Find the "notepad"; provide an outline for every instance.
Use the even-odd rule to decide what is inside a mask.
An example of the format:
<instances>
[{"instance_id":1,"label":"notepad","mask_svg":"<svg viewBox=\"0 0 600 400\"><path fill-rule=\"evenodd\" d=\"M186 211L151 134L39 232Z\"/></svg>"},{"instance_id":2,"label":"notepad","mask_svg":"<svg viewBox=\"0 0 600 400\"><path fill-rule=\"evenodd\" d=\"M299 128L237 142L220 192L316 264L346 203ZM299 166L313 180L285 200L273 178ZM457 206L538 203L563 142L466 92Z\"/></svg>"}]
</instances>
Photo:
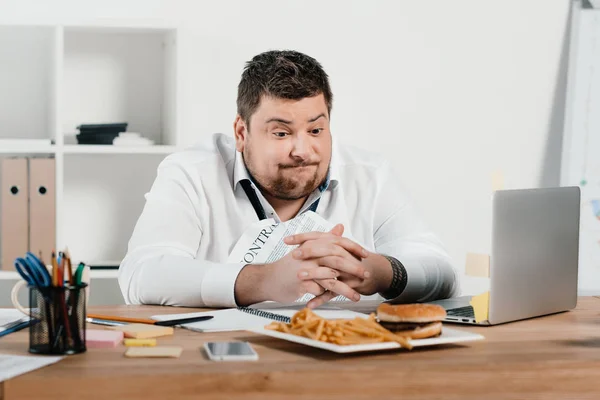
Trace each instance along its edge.
<instances>
[{"instance_id":1,"label":"notepad","mask_svg":"<svg viewBox=\"0 0 600 400\"><path fill-rule=\"evenodd\" d=\"M136 339L128 338L123 340L123 342L125 346L130 347L151 347L156 346L157 342L158 341L154 338L144 339Z\"/></svg>"},{"instance_id":2,"label":"notepad","mask_svg":"<svg viewBox=\"0 0 600 400\"><path fill-rule=\"evenodd\" d=\"M161 336L172 335L174 331L172 327L160 326L145 324L126 324L128 325L116 326L112 326L108 328L111 329L123 332L125 337L128 338L142 339L159 337Z\"/></svg>"},{"instance_id":3,"label":"notepad","mask_svg":"<svg viewBox=\"0 0 600 400\"><path fill-rule=\"evenodd\" d=\"M150 317L155 320L164 320L195 317L205 315L212 315L214 318L204 321L181 325L182 327L198 332L210 332L237 331L260 327L264 326L274 321L289 322L289 318L298 312L298 308L285 309L263 310L248 308L233 308L229 309L205 312L163 315L157 315ZM325 319L353 319L358 316L366 317L365 314L347 310L339 309L315 309L315 313Z\"/></svg>"},{"instance_id":4,"label":"notepad","mask_svg":"<svg viewBox=\"0 0 600 400\"><path fill-rule=\"evenodd\" d=\"M156 358L160 357L175 358L179 358L182 352L182 347L170 346L159 346L155 347L129 347L125 353L125 356L134 358L141 357L145 357Z\"/></svg>"},{"instance_id":5,"label":"notepad","mask_svg":"<svg viewBox=\"0 0 600 400\"><path fill-rule=\"evenodd\" d=\"M504 188L504 175L502 171L497 170L492 173L491 182L492 180L492 190L495 191L503 190Z\"/></svg>"},{"instance_id":6,"label":"notepad","mask_svg":"<svg viewBox=\"0 0 600 400\"><path fill-rule=\"evenodd\" d=\"M124 333L120 331L105 330L101 330L88 329L86 332L86 348L113 348L117 346L123 339Z\"/></svg>"},{"instance_id":7,"label":"notepad","mask_svg":"<svg viewBox=\"0 0 600 400\"><path fill-rule=\"evenodd\" d=\"M489 308L489 299L490 295L489 291L472 297L470 304L473 308L475 316L475 319L477 323L488 320Z\"/></svg>"},{"instance_id":8,"label":"notepad","mask_svg":"<svg viewBox=\"0 0 600 400\"><path fill-rule=\"evenodd\" d=\"M490 256L486 254L467 253L466 257L465 268L465 274L468 276L490 278Z\"/></svg>"}]
</instances>

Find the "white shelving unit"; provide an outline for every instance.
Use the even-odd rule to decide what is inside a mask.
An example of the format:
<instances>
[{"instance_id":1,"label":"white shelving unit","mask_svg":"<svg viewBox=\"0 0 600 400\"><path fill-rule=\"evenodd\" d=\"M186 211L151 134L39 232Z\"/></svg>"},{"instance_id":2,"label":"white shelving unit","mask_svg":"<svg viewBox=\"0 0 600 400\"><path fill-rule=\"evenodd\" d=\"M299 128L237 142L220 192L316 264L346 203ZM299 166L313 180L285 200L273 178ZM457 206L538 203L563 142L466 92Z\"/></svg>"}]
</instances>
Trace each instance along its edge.
<instances>
[{"instance_id":1,"label":"white shelving unit","mask_svg":"<svg viewBox=\"0 0 600 400\"><path fill-rule=\"evenodd\" d=\"M127 154L131 155L140 154L169 154L177 150L177 146L167 145L139 146L134 146L130 147L124 146L87 145L86 145L66 145L62 147L65 154Z\"/></svg>"},{"instance_id":2,"label":"white shelving unit","mask_svg":"<svg viewBox=\"0 0 600 400\"><path fill-rule=\"evenodd\" d=\"M0 156L54 157L56 178L56 249L68 247L75 261L83 261L91 265L103 265L107 259L117 264L125 254L128 240L145 201L144 196L155 178L156 168L165 156L179 149L180 139L178 132L178 74L177 29L172 27L90 26L0 26L0 62L3 72L0 77ZM154 141L154 146L77 145L75 135L79 124L127 122L129 132L137 132ZM14 272L0 272L0 278L13 279ZM116 271L97 271L103 276L116 275ZM39 144L33 144L32 140L39 140Z\"/></svg>"}]
</instances>

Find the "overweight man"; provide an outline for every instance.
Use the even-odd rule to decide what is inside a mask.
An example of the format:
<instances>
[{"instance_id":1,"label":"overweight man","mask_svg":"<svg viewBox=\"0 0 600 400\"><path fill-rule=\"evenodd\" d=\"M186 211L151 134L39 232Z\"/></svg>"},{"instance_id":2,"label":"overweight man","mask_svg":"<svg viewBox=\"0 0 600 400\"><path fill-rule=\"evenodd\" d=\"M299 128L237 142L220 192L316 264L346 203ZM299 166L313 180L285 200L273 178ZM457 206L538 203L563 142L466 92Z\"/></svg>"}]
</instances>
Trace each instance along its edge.
<instances>
[{"instance_id":1,"label":"overweight man","mask_svg":"<svg viewBox=\"0 0 600 400\"><path fill-rule=\"evenodd\" d=\"M316 307L340 295L353 301L375 294L394 302L423 302L455 296L460 289L457 274L446 251L415 210L392 168L380 155L343 145L344 133L331 134L330 125L333 98L327 74L315 59L295 51L269 51L256 56L247 63L238 86L237 113L233 126L233 136L217 134L205 143L168 156L161 164L129 243L127 254L119 268L119 284L127 304L150 304L203 307L225 307L244 306L264 301L291 302L306 294L314 295L307 306ZM311 210L336 226L328 232L309 232L287 237L285 243L297 247L278 261L261 265L227 262L230 252L244 231L266 217L282 223Z\"/></svg>"}]
</instances>

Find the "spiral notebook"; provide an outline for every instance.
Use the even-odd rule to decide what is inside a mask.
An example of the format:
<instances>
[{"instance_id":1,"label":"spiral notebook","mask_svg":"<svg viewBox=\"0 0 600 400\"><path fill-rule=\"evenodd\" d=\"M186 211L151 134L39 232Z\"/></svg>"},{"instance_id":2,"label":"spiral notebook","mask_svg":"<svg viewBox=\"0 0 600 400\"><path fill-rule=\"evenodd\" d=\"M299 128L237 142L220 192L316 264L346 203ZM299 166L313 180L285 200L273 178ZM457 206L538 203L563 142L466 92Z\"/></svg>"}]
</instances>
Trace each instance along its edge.
<instances>
[{"instance_id":1,"label":"spiral notebook","mask_svg":"<svg viewBox=\"0 0 600 400\"><path fill-rule=\"evenodd\" d=\"M174 319L187 318L206 315L210 315L214 317L209 320L180 325L181 327L198 332L211 332L234 331L245 330L262 327L274 321L289 323L291 318L300 308L295 307L283 309L279 308L274 311L263 310L254 308L242 307L204 312L160 315L151 316L151 318L158 321ZM347 310L327 308L328 309L322 309L313 310L316 314L326 319L353 319L357 316L365 317L365 314Z\"/></svg>"}]
</instances>

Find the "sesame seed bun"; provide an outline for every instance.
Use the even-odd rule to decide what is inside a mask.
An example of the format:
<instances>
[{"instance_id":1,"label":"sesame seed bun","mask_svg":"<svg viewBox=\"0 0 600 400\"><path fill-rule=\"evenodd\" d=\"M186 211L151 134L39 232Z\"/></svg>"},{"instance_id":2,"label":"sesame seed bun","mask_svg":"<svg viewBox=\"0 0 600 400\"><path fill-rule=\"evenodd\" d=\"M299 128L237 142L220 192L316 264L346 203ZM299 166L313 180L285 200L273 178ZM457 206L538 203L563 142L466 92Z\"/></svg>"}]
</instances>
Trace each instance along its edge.
<instances>
[{"instance_id":1,"label":"sesame seed bun","mask_svg":"<svg viewBox=\"0 0 600 400\"><path fill-rule=\"evenodd\" d=\"M379 321L395 323L397 322L416 323L423 324L421 323L437 322L442 321L446 316L446 312L444 308L438 305L430 304L405 304L393 305L386 303L381 303L377 309L377 317Z\"/></svg>"}]
</instances>

